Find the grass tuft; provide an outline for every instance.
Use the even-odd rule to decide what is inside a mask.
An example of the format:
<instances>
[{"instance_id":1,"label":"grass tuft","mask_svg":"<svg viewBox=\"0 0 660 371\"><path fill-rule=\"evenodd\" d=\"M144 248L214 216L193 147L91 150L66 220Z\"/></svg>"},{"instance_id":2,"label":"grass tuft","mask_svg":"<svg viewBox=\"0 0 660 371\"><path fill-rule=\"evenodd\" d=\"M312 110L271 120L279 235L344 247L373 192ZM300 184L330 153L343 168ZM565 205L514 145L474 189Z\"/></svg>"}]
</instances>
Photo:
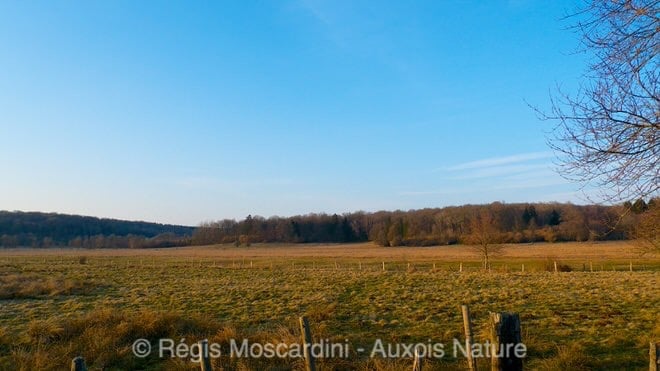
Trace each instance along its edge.
<instances>
[{"instance_id":1,"label":"grass tuft","mask_svg":"<svg viewBox=\"0 0 660 371\"><path fill-rule=\"evenodd\" d=\"M0 276L0 300L13 299L37 298L45 296L74 295L84 295L89 294L96 288L100 286L93 282L73 279L46 277L27 274L11 274L4 276Z\"/></svg>"}]
</instances>

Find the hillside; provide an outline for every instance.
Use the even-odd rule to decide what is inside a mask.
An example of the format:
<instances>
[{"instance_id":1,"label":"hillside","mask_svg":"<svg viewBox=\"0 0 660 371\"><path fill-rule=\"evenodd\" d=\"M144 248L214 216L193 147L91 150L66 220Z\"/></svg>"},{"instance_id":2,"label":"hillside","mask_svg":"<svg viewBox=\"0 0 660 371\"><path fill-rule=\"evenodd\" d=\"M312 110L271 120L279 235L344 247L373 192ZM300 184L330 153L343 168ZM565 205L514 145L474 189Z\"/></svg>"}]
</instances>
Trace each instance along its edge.
<instances>
[{"instance_id":1,"label":"hillside","mask_svg":"<svg viewBox=\"0 0 660 371\"><path fill-rule=\"evenodd\" d=\"M100 248L105 247L160 247L180 244L188 239L194 231L193 227L146 222L142 221L130 221L86 216L36 212L0 211L0 247L13 247L18 246L39 247L63 246Z\"/></svg>"}]
</instances>

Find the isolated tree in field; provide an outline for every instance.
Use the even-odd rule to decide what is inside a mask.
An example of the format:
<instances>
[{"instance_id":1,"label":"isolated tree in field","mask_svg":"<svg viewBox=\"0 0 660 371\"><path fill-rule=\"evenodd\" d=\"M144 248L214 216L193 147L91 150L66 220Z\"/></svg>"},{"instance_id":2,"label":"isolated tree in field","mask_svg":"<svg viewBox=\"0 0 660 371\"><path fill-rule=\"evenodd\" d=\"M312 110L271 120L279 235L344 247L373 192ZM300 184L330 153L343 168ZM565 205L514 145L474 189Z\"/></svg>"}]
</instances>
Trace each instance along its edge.
<instances>
[{"instance_id":1,"label":"isolated tree in field","mask_svg":"<svg viewBox=\"0 0 660 371\"><path fill-rule=\"evenodd\" d=\"M639 251L643 254L650 253L660 253L660 223L657 222L660 220L660 202L656 199L652 199L648 204L644 203L644 208L638 208L637 211L633 210L633 214L637 214L638 222L633 228L632 237L636 240Z\"/></svg>"},{"instance_id":2,"label":"isolated tree in field","mask_svg":"<svg viewBox=\"0 0 660 371\"><path fill-rule=\"evenodd\" d=\"M399 246L403 244L403 239L405 238L406 228L405 224L402 218L399 218L398 220L391 224L388 231L387 236L389 242L389 246Z\"/></svg>"},{"instance_id":3,"label":"isolated tree in field","mask_svg":"<svg viewBox=\"0 0 660 371\"><path fill-rule=\"evenodd\" d=\"M470 232L465 241L472 246L472 248L478 252L482 258L482 265L484 269L488 269L490 262L490 258L501 251L502 246L499 245L501 234L495 218L492 212L483 208L470 220Z\"/></svg>"},{"instance_id":4,"label":"isolated tree in field","mask_svg":"<svg viewBox=\"0 0 660 371\"><path fill-rule=\"evenodd\" d=\"M573 29L582 36L583 50L591 59L585 78L576 94L570 95L559 91L552 99L552 113L540 113L543 118L554 120L558 123L549 141L551 146L558 154L562 173L566 178L578 181L587 186L597 186L604 201L617 202L657 195L660 185L659 169L660 163L660 72L658 56L660 49L660 2L656 0L586 0L584 9L566 18L574 21Z\"/></svg>"}]
</instances>

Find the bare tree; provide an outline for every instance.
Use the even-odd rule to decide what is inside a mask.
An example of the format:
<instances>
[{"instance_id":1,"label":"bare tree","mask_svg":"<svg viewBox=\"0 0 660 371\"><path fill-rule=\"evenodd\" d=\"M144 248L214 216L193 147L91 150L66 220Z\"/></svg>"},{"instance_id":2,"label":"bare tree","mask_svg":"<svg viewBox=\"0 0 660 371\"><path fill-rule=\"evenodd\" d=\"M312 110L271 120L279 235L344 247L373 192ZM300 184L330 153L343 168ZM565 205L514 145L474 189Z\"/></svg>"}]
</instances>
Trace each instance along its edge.
<instances>
[{"instance_id":1,"label":"bare tree","mask_svg":"<svg viewBox=\"0 0 660 371\"><path fill-rule=\"evenodd\" d=\"M601 192L600 196L604 201L615 202L650 197L658 193L660 181L659 175L660 153L660 97L658 55L660 48L660 1L644 0L586 0L582 10L566 18L573 20L572 29L581 35L583 48L592 59L585 76L585 80L575 95L566 94L560 90L553 96L551 113L540 113L543 118L554 120L558 123L549 140L550 145L558 154L562 165L561 172L566 178L580 182L586 186L596 186Z\"/></svg>"},{"instance_id":2,"label":"bare tree","mask_svg":"<svg viewBox=\"0 0 660 371\"><path fill-rule=\"evenodd\" d=\"M470 222L470 233L465 240L482 256L482 265L484 269L488 269L490 262L490 258L501 251L502 247L499 243L501 235L497 222L492 212L486 209L481 209L473 218Z\"/></svg>"},{"instance_id":3,"label":"bare tree","mask_svg":"<svg viewBox=\"0 0 660 371\"><path fill-rule=\"evenodd\" d=\"M649 204L648 209L639 214L639 219L632 232L632 236L636 243L638 250L641 254L654 253L660 253L660 223L657 222L660 220L660 202L657 200L653 200Z\"/></svg>"}]
</instances>

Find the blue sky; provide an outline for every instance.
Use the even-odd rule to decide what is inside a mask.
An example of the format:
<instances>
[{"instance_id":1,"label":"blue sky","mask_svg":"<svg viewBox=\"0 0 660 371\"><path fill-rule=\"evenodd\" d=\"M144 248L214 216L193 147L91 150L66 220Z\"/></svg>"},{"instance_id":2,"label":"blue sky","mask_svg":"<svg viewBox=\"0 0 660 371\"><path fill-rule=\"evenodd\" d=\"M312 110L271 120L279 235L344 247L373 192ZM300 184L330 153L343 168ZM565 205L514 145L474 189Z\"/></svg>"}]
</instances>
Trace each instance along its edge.
<instances>
[{"instance_id":1,"label":"blue sky","mask_svg":"<svg viewBox=\"0 0 660 371\"><path fill-rule=\"evenodd\" d=\"M568 91L574 90L585 67L585 57L574 53L579 43L560 18L578 4L566 1L436 1L420 2L306 1L213 2L197 1L0 1L0 209L49 211L195 225L204 220L307 213L435 207L468 203L583 200L578 185L569 183L556 174L545 136L552 124L540 121L525 102L547 108L550 90L559 84Z\"/></svg>"}]
</instances>

